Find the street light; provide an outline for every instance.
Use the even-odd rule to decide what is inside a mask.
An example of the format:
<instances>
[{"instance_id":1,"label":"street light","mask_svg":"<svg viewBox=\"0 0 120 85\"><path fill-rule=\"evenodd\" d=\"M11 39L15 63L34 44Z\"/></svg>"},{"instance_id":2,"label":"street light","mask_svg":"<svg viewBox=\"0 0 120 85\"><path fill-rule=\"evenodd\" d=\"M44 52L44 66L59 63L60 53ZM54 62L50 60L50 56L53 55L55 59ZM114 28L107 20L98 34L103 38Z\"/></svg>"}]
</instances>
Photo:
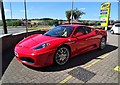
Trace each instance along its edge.
<instances>
[{"instance_id":1,"label":"street light","mask_svg":"<svg viewBox=\"0 0 120 85\"><path fill-rule=\"evenodd\" d=\"M13 20L12 13L12 5L10 1L10 5L11 17L11 22L13 27L13 25L12 18Z\"/></svg>"},{"instance_id":2,"label":"street light","mask_svg":"<svg viewBox=\"0 0 120 85\"><path fill-rule=\"evenodd\" d=\"M71 25L73 22L73 10L74 0L72 0L72 5L71 16Z\"/></svg>"},{"instance_id":3,"label":"street light","mask_svg":"<svg viewBox=\"0 0 120 85\"><path fill-rule=\"evenodd\" d=\"M119 17L120 13L120 0L118 0L118 21L120 21L120 15Z\"/></svg>"},{"instance_id":4,"label":"street light","mask_svg":"<svg viewBox=\"0 0 120 85\"><path fill-rule=\"evenodd\" d=\"M4 34L5 34L9 33L7 31L7 27L6 23L4 10L3 1L1 0L0 2L0 6L2 18L3 26Z\"/></svg>"},{"instance_id":5,"label":"street light","mask_svg":"<svg viewBox=\"0 0 120 85\"><path fill-rule=\"evenodd\" d=\"M28 37L28 28L27 30L28 26L27 15L26 4L26 0L24 0L24 3L25 15L26 27L26 33Z\"/></svg>"}]
</instances>

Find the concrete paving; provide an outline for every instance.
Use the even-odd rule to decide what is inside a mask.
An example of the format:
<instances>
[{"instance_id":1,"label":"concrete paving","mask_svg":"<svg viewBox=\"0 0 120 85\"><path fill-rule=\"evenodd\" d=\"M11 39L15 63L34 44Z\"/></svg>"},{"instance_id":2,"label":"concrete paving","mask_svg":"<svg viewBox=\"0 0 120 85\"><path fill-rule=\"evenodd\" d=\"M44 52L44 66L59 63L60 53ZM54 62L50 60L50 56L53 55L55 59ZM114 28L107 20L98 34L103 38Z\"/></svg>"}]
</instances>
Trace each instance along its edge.
<instances>
[{"instance_id":1,"label":"concrete paving","mask_svg":"<svg viewBox=\"0 0 120 85\"><path fill-rule=\"evenodd\" d=\"M83 54L77 56L69 61L66 65L62 66L57 66L53 65L48 67L40 68L34 68L26 66L17 61L14 57L6 70L3 75L1 81L2 79L2 83L108 83L108 85L110 85L113 83L113 85L117 84L118 82L118 75L119 73L113 69L118 65L118 36L120 35L113 35L109 33L108 34L108 40L107 44L108 44L104 50L96 50ZM91 79L86 82L83 81L74 76L74 77L68 73L71 71L78 68L79 67L86 69L86 70L94 73L95 74ZM109 84L110 82L111 84Z\"/></svg>"}]
</instances>

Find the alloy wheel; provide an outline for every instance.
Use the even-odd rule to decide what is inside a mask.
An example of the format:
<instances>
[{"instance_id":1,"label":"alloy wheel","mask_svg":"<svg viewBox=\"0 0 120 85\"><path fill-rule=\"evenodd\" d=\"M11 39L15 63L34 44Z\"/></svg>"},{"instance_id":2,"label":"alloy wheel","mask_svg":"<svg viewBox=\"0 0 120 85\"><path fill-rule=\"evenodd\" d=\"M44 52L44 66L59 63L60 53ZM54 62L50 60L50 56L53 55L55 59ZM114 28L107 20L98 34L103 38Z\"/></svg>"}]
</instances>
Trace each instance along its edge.
<instances>
[{"instance_id":1,"label":"alloy wheel","mask_svg":"<svg viewBox=\"0 0 120 85\"><path fill-rule=\"evenodd\" d=\"M106 45L106 41L104 37L101 39L100 45L100 49L104 49Z\"/></svg>"},{"instance_id":2,"label":"alloy wheel","mask_svg":"<svg viewBox=\"0 0 120 85\"><path fill-rule=\"evenodd\" d=\"M58 65L62 65L66 64L69 59L70 53L69 54L69 49L66 47L62 47L58 49L55 56L55 61Z\"/></svg>"}]
</instances>

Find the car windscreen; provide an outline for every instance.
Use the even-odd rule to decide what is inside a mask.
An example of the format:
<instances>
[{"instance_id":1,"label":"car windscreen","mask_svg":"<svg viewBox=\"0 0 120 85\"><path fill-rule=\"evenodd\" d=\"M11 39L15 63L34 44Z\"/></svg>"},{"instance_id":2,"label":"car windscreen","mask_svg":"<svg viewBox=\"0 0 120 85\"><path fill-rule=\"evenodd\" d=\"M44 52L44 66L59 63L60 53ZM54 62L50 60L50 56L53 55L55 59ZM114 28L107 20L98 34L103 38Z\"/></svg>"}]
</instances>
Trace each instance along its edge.
<instances>
[{"instance_id":1,"label":"car windscreen","mask_svg":"<svg viewBox=\"0 0 120 85\"><path fill-rule=\"evenodd\" d=\"M58 26L54 28L45 33L44 35L48 36L61 37L69 37L71 34L74 28L75 27L69 26Z\"/></svg>"}]
</instances>

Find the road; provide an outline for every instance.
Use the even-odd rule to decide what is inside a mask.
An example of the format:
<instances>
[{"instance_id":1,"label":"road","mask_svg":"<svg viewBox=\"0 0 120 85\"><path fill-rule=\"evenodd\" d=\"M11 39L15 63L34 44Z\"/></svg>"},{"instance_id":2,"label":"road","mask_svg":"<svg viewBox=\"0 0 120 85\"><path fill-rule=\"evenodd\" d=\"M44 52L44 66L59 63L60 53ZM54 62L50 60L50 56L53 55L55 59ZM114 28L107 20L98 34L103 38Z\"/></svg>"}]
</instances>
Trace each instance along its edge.
<instances>
[{"instance_id":1,"label":"road","mask_svg":"<svg viewBox=\"0 0 120 85\"><path fill-rule=\"evenodd\" d=\"M118 65L118 36L120 35L113 35L109 33L108 34L108 39L106 48L103 50L96 50L86 53L79 55L69 61L66 65L62 66L57 66L53 65L48 67L40 68L34 68L26 66L20 63L14 58L12 60L8 67L4 73L2 79L2 83L114 83L118 83L118 72L113 69ZM112 84L114 85L116 84Z\"/></svg>"},{"instance_id":2,"label":"road","mask_svg":"<svg viewBox=\"0 0 120 85\"><path fill-rule=\"evenodd\" d=\"M3 29L1 27L0 29L0 35L4 34L3 33Z\"/></svg>"},{"instance_id":3,"label":"road","mask_svg":"<svg viewBox=\"0 0 120 85\"><path fill-rule=\"evenodd\" d=\"M26 31L25 27L9 27L8 30L8 34L12 34L21 32L25 32ZM1 26L0 28L0 35L4 34L4 32Z\"/></svg>"}]
</instances>

